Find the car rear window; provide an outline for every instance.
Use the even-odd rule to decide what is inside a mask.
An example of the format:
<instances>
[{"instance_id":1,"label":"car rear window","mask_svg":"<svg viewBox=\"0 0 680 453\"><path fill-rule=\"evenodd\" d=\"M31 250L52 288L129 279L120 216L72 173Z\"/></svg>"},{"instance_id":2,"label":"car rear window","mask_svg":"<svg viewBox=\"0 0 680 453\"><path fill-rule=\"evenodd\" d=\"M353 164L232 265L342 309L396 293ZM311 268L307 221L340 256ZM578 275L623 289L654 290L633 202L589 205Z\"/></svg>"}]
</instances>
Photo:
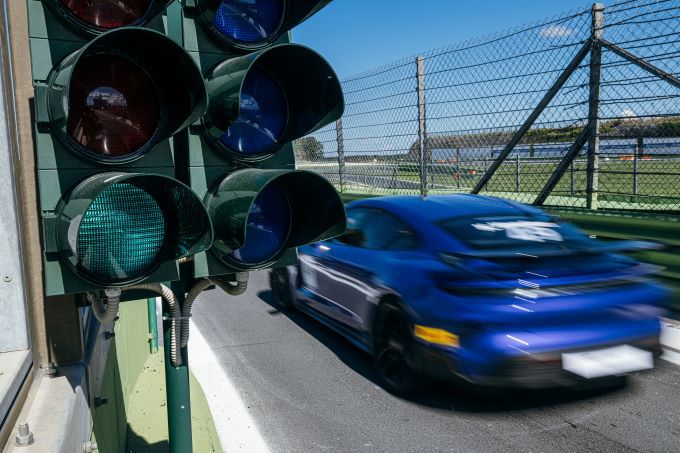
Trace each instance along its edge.
<instances>
[{"instance_id":1,"label":"car rear window","mask_svg":"<svg viewBox=\"0 0 680 453\"><path fill-rule=\"evenodd\" d=\"M462 241L474 249L480 250L499 249L521 249L541 247L568 247L585 246L590 244L594 241L585 235L572 225L558 221L554 218L547 215L543 216L533 216L519 215L513 216L503 215L493 216L478 217L459 217L448 219L439 223L440 227L450 235Z\"/></svg>"}]
</instances>

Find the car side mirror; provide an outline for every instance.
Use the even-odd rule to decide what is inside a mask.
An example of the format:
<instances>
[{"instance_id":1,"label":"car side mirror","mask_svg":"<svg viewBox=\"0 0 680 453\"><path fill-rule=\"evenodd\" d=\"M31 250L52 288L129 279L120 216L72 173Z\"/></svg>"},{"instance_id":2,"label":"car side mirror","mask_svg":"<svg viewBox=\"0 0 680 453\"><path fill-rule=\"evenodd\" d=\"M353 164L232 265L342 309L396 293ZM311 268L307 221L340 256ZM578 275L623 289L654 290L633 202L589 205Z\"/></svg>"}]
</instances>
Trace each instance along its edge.
<instances>
[{"instance_id":1,"label":"car side mirror","mask_svg":"<svg viewBox=\"0 0 680 453\"><path fill-rule=\"evenodd\" d=\"M345 244L353 246L360 246L364 241L364 236L361 230L347 230L344 235L341 236L340 239Z\"/></svg>"}]
</instances>

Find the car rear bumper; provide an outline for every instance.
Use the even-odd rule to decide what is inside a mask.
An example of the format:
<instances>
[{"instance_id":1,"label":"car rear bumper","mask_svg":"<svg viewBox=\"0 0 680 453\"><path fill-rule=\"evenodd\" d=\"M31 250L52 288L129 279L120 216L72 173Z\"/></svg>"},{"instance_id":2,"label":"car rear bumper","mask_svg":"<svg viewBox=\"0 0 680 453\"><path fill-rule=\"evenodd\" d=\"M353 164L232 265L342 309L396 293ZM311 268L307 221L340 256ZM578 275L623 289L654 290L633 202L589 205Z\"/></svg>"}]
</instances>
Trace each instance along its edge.
<instances>
[{"instance_id":1,"label":"car rear bumper","mask_svg":"<svg viewBox=\"0 0 680 453\"><path fill-rule=\"evenodd\" d=\"M481 386L520 388L530 388L579 387L611 381L612 376L591 379L587 379L563 369L562 354L570 352L580 352L626 344L651 353L655 359L662 354L658 334L625 342L619 342L582 348L555 350L539 353L500 357L496 355L497 351L490 351L481 360L467 361L465 355L418 343L415 348L414 365L420 372L434 379L456 383L462 381Z\"/></svg>"}]
</instances>

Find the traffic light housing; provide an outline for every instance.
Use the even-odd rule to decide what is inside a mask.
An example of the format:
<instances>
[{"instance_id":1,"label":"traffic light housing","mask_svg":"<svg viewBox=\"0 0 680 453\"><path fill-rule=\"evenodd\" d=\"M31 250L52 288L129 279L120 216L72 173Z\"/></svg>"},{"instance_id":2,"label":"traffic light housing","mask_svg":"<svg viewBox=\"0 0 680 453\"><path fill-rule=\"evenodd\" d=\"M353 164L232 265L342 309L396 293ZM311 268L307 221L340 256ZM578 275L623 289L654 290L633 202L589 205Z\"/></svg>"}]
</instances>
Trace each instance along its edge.
<instances>
[{"instance_id":1,"label":"traffic light housing","mask_svg":"<svg viewBox=\"0 0 680 453\"><path fill-rule=\"evenodd\" d=\"M216 228L212 253L223 263L238 271L270 267L291 248L342 234L345 227L344 208L332 185L324 179L313 173L305 171L263 170L249 168L235 171L218 180L208 192L205 199L209 214Z\"/></svg>"},{"instance_id":2,"label":"traffic light housing","mask_svg":"<svg viewBox=\"0 0 680 453\"><path fill-rule=\"evenodd\" d=\"M202 77L188 53L163 34L145 28L127 27L113 30L100 35L64 59L51 71L47 81L47 110L51 132L66 149L101 164L122 164L138 159L158 144L163 142L201 117L207 105L207 96Z\"/></svg>"},{"instance_id":3,"label":"traffic light housing","mask_svg":"<svg viewBox=\"0 0 680 453\"><path fill-rule=\"evenodd\" d=\"M189 128L189 177L192 189L204 199L216 233L212 249L194 256L194 276L199 277L222 275L248 270L294 264L296 259L295 247L341 234L345 227L344 207L336 191L326 180L314 173L297 171L291 142L308 134L338 119L344 110L344 101L339 80L330 65L313 50L289 42L288 31L326 5L330 1L211 1L196 0L186 2L182 22L185 48L192 54L204 72L209 100L208 110L202 121ZM250 25L261 32L259 36L243 33L239 19L248 16Z\"/></svg>"},{"instance_id":4,"label":"traffic light housing","mask_svg":"<svg viewBox=\"0 0 680 453\"><path fill-rule=\"evenodd\" d=\"M294 27L314 14L328 4L331 0L198 0L187 0L185 4L188 8L195 8L194 17L207 34L211 36L221 47L236 52L251 52L265 47L271 44Z\"/></svg>"},{"instance_id":5,"label":"traffic light housing","mask_svg":"<svg viewBox=\"0 0 680 453\"><path fill-rule=\"evenodd\" d=\"M330 65L313 50L289 42L288 30L326 5L329 0L187 0L182 4L167 0L119 0L125 12L108 10L106 1L97 1L84 8L82 3L68 0L27 0L35 97L35 137L43 233L46 295L55 295L142 283L182 280L188 289L194 279L294 263L297 246L340 234L345 228L344 210L338 194L326 180L313 173L296 171L291 142L339 118L345 108L340 84ZM185 277L177 260L193 261L193 273Z\"/></svg>"},{"instance_id":6,"label":"traffic light housing","mask_svg":"<svg viewBox=\"0 0 680 453\"><path fill-rule=\"evenodd\" d=\"M87 36L57 13L52 2L29 0L30 37L35 95L36 122L34 130L43 234L46 295L84 292L109 287L174 280L181 278L177 260L209 248L212 242L212 226L202 201L188 186L177 179L173 135L202 117L207 107L207 94L202 74L188 53L165 34L151 28L123 27Z\"/></svg>"},{"instance_id":7,"label":"traffic light housing","mask_svg":"<svg viewBox=\"0 0 680 453\"><path fill-rule=\"evenodd\" d=\"M210 102L208 111L204 118L205 135L211 146L224 153L233 161L256 162L270 157L286 144L340 117L344 107L341 89L334 71L323 58L308 48L292 44L281 44L243 56L226 59L209 72L206 80Z\"/></svg>"},{"instance_id":8,"label":"traffic light housing","mask_svg":"<svg viewBox=\"0 0 680 453\"><path fill-rule=\"evenodd\" d=\"M201 202L189 188L175 179L162 175L107 171L95 174L80 182L63 196L57 205L53 231L48 230L56 240L61 262L69 266L71 271L84 280L103 287L125 286L136 283L151 275L164 263L186 257L210 247L212 240L212 232L210 220Z\"/></svg>"},{"instance_id":9,"label":"traffic light housing","mask_svg":"<svg viewBox=\"0 0 680 453\"><path fill-rule=\"evenodd\" d=\"M161 13L172 0L120 0L115 4L110 0L83 1L79 0L45 0L44 2L53 12L59 18L64 21L67 26L84 34L91 35L126 26L141 26L147 24Z\"/></svg>"}]
</instances>

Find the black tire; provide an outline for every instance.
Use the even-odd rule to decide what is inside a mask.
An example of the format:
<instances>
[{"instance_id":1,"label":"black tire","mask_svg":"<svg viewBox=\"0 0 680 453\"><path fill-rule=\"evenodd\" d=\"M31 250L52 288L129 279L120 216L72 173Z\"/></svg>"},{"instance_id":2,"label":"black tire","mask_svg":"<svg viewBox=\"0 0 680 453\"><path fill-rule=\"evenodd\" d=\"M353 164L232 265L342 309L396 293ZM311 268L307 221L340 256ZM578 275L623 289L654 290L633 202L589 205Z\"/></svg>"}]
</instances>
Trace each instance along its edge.
<instances>
[{"instance_id":1,"label":"black tire","mask_svg":"<svg viewBox=\"0 0 680 453\"><path fill-rule=\"evenodd\" d=\"M272 269L270 273L270 286L278 306L281 311L286 311L292 309L294 305L292 300L289 274L286 267Z\"/></svg>"},{"instance_id":2,"label":"black tire","mask_svg":"<svg viewBox=\"0 0 680 453\"><path fill-rule=\"evenodd\" d=\"M374 361L382 387L389 392L399 396L409 396L418 388L421 381L420 375L413 367L413 342L406 316L396 304L389 302L379 305L374 332Z\"/></svg>"}]
</instances>

